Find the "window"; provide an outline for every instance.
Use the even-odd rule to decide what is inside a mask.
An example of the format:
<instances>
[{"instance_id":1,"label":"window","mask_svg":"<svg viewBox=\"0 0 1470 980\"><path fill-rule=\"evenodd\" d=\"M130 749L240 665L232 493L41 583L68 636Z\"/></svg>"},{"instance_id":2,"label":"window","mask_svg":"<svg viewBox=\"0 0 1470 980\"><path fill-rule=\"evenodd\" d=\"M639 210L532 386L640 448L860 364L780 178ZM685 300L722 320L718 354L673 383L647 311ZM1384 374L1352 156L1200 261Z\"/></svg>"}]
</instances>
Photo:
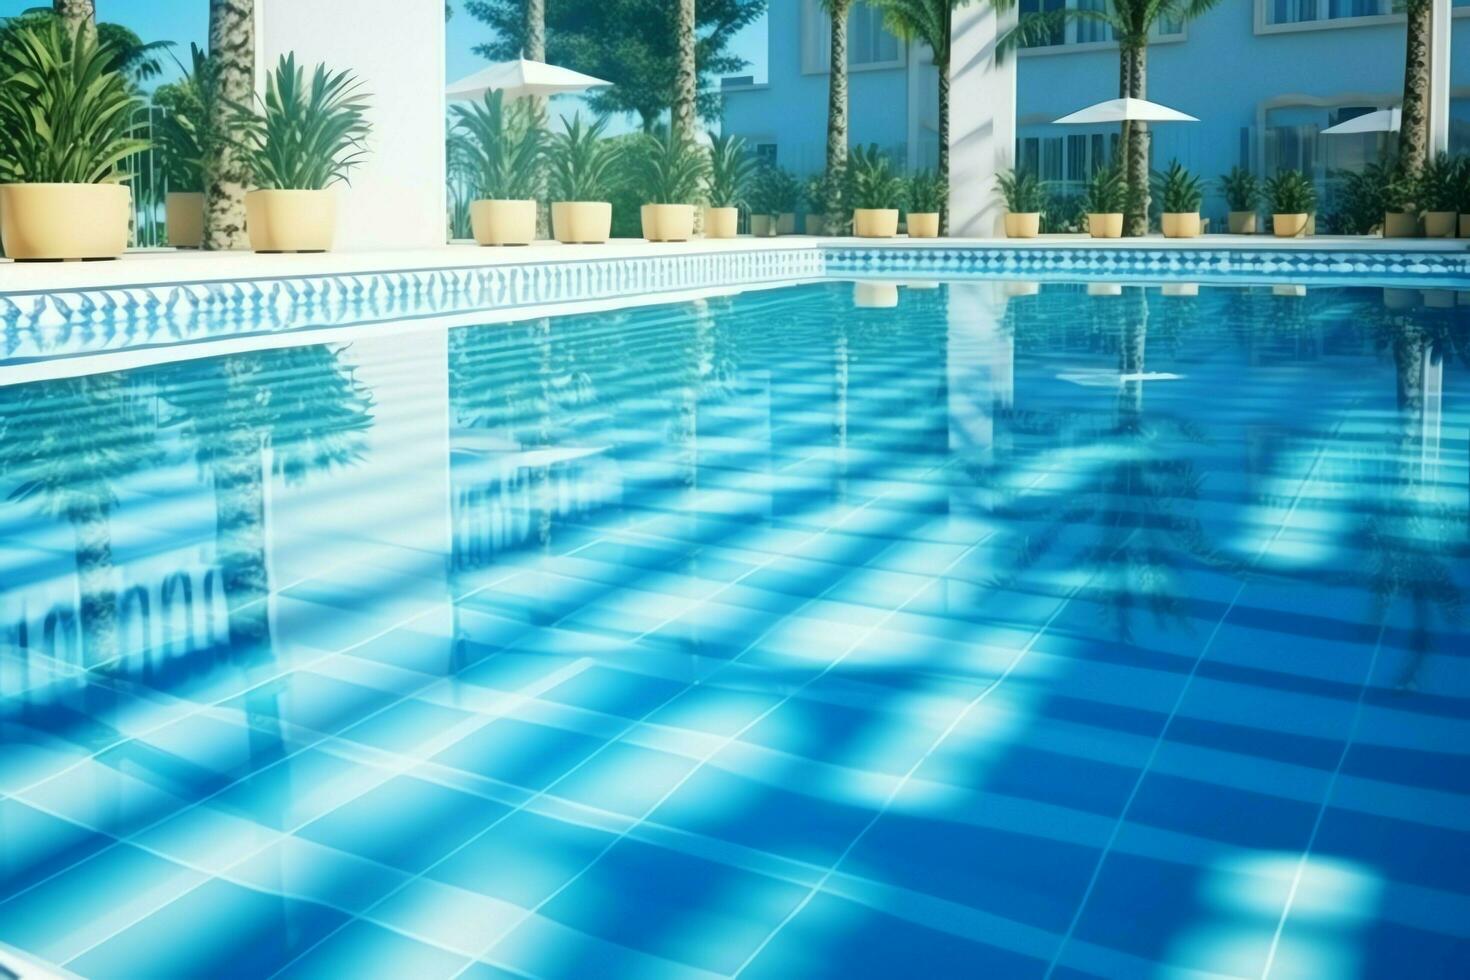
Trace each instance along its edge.
<instances>
[{"instance_id":1,"label":"window","mask_svg":"<svg viewBox=\"0 0 1470 980\"><path fill-rule=\"evenodd\" d=\"M881 9L859 0L851 8L848 21L848 63L851 68L896 67L903 65L903 51L900 41L884 28ZM809 74L827 71L830 63L831 41L830 19L817 0L802 0L803 70Z\"/></svg>"},{"instance_id":2,"label":"window","mask_svg":"<svg viewBox=\"0 0 1470 980\"><path fill-rule=\"evenodd\" d=\"M1052 48L1070 45L1102 43L1116 41L1116 36L1110 24L1090 18L1073 18L1053 27L1048 36L1028 44L1027 48ZM1021 16L1038 13L1048 13L1066 9L1106 12L1110 0L1020 0L1019 11ZM1185 31L1182 22L1162 17L1155 25L1151 33L1154 38L1181 37Z\"/></svg>"},{"instance_id":3,"label":"window","mask_svg":"<svg viewBox=\"0 0 1470 980\"><path fill-rule=\"evenodd\" d=\"M1393 13L1393 0L1264 0L1265 23L1270 24L1298 24L1318 21L1380 16Z\"/></svg>"}]
</instances>

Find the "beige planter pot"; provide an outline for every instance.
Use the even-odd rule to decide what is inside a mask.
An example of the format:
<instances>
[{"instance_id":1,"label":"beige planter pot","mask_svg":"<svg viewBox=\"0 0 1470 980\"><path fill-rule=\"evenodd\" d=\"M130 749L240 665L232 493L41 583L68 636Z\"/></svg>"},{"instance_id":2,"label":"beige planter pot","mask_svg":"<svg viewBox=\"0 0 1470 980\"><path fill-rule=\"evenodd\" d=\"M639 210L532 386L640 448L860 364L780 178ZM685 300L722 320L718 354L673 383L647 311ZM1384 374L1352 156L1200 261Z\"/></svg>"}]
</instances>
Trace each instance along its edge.
<instances>
[{"instance_id":1,"label":"beige planter pot","mask_svg":"<svg viewBox=\"0 0 1470 980\"><path fill-rule=\"evenodd\" d=\"M1199 283L1167 283L1160 287L1161 295L1166 297L1183 298L1191 298L1199 296Z\"/></svg>"},{"instance_id":2,"label":"beige planter pot","mask_svg":"<svg viewBox=\"0 0 1470 980\"><path fill-rule=\"evenodd\" d=\"M1198 212L1188 213L1167 213L1161 213L1161 229L1165 238L1190 238L1199 237L1201 233L1201 219Z\"/></svg>"},{"instance_id":3,"label":"beige planter pot","mask_svg":"<svg viewBox=\"0 0 1470 980\"><path fill-rule=\"evenodd\" d=\"M552 204L553 234L557 241L566 244L599 244L607 241L611 234L612 206L610 202L557 202Z\"/></svg>"},{"instance_id":4,"label":"beige planter pot","mask_svg":"<svg viewBox=\"0 0 1470 980\"><path fill-rule=\"evenodd\" d=\"M324 252L330 250L334 241L337 215L337 193L332 190L272 190L253 190L245 195L246 225L251 248L256 252L267 253Z\"/></svg>"},{"instance_id":5,"label":"beige planter pot","mask_svg":"<svg viewBox=\"0 0 1470 980\"><path fill-rule=\"evenodd\" d=\"M1285 238L1303 237L1307 231L1310 215L1305 213L1297 213L1295 214L1273 214L1272 223L1274 237Z\"/></svg>"},{"instance_id":6,"label":"beige planter pot","mask_svg":"<svg viewBox=\"0 0 1470 980\"><path fill-rule=\"evenodd\" d=\"M1451 238L1456 237L1458 212L1449 212L1431 211L1424 214L1424 236L1428 238Z\"/></svg>"},{"instance_id":7,"label":"beige planter pot","mask_svg":"<svg viewBox=\"0 0 1470 980\"><path fill-rule=\"evenodd\" d=\"M898 209L875 209L859 208L854 210L854 236L866 238L891 238L897 235L899 216Z\"/></svg>"},{"instance_id":8,"label":"beige planter pot","mask_svg":"<svg viewBox=\"0 0 1470 980\"><path fill-rule=\"evenodd\" d=\"M778 216L761 214L754 214L751 219L751 232L754 237L775 237L778 233Z\"/></svg>"},{"instance_id":9,"label":"beige planter pot","mask_svg":"<svg viewBox=\"0 0 1470 980\"><path fill-rule=\"evenodd\" d=\"M479 246L525 246L535 241L537 220L537 204L536 200L478 199L470 203L470 214L473 238Z\"/></svg>"},{"instance_id":10,"label":"beige planter pot","mask_svg":"<svg viewBox=\"0 0 1470 980\"><path fill-rule=\"evenodd\" d=\"M1091 237L1098 239L1116 239L1122 237L1124 216L1122 213L1088 213L1087 218L1088 230Z\"/></svg>"},{"instance_id":11,"label":"beige planter pot","mask_svg":"<svg viewBox=\"0 0 1470 980\"><path fill-rule=\"evenodd\" d=\"M734 207L711 207L704 210L704 236L708 239L732 239L738 236L739 209Z\"/></svg>"},{"instance_id":12,"label":"beige planter pot","mask_svg":"<svg viewBox=\"0 0 1470 980\"><path fill-rule=\"evenodd\" d=\"M643 237L652 242L677 242L687 241L693 237L695 216L695 209L694 205L674 204L644 204L640 211Z\"/></svg>"},{"instance_id":13,"label":"beige planter pot","mask_svg":"<svg viewBox=\"0 0 1470 980\"><path fill-rule=\"evenodd\" d=\"M1403 311L1416 308L1422 303L1422 295L1419 290L1399 288L1383 288L1382 302L1385 308L1395 311Z\"/></svg>"},{"instance_id":14,"label":"beige planter pot","mask_svg":"<svg viewBox=\"0 0 1470 980\"><path fill-rule=\"evenodd\" d=\"M127 249L131 197L129 188L121 184L25 183L0 185L0 233L5 255L18 261L44 261L117 258Z\"/></svg>"},{"instance_id":15,"label":"beige planter pot","mask_svg":"<svg viewBox=\"0 0 1470 980\"><path fill-rule=\"evenodd\" d=\"M1455 308L1457 304L1457 290L1436 289L1422 291L1424 303L1426 307L1434 309L1448 309Z\"/></svg>"},{"instance_id":16,"label":"beige planter pot","mask_svg":"<svg viewBox=\"0 0 1470 980\"><path fill-rule=\"evenodd\" d=\"M172 192L167 195L165 203L166 231L167 244L173 247L197 249L202 247L204 226L204 194L197 192Z\"/></svg>"},{"instance_id":17,"label":"beige planter pot","mask_svg":"<svg viewBox=\"0 0 1470 980\"><path fill-rule=\"evenodd\" d=\"M809 214L804 217L804 226L805 234L809 236L824 236L827 234L825 217L821 215Z\"/></svg>"},{"instance_id":18,"label":"beige planter pot","mask_svg":"<svg viewBox=\"0 0 1470 980\"><path fill-rule=\"evenodd\" d=\"M796 233L796 214L793 212L783 212L777 216L776 229L776 234L781 235L792 235Z\"/></svg>"},{"instance_id":19,"label":"beige planter pot","mask_svg":"<svg viewBox=\"0 0 1470 980\"><path fill-rule=\"evenodd\" d=\"M1034 238L1039 235L1041 214L1035 211L1034 213L1006 213L1004 217L1004 230L1007 237L1012 238Z\"/></svg>"},{"instance_id":20,"label":"beige planter pot","mask_svg":"<svg viewBox=\"0 0 1470 980\"><path fill-rule=\"evenodd\" d=\"M907 233L910 238L919 238L930 239L939 237L940 221L940 213L910 213L907 217Z\"/></svg>"},{"instance_id":21,"label":"beige planter pot","mask_svg":"<svg viewBox=\"0 0 1470 980\"><path fill-rule=\"evenodd\" d=\"M854 286L853 303L856 308L874 309L895 308L899 301L899 288L896 283L874 282L856 282Z\"/></svg>"},{"instance_id":22,"label":"beige planter pot","mask_svg":"<svg viewBox=\"0 0 1470 980\"><path fill-rule=\"evenodd\" d=\"M1238 235L1252 235L1258 232L1258 214L1253 211L1230 211L1228 215L1227 223L1228 233Z\"/></svg>"},{"instance_id":23,"label":"beige planter pot","mask_svg":"<svg viewBox=\"0 0 1470 980\"><path fill-rule=\"evenodd\" d=\"M1470 238L1470 214L1462 214L1459 218L1459 238Z\"/></svg>"},{"instance_id":24,"label":"beige planter pot","mask_svg":"<svg viewBox=\"0 0 1470 980\"><path fill-rule=\"evenodd\" d=\"M1385 214L1382 234L1384 238L1409 238L1418 237L1420 233L1420 223L1418 215L1414 213L1394 212L1389 212Z\"/></svg>"},{"instance_id":25,"label":"beige planter pot","mask_svg":"<svg viewBox=\"0 0 1470 980\"><path fill-rule=\"evenodd\" d=\"M1008 298L1014 298L1039 295L1041 284L1035 281L1025 281L1013 280L1002 283L1001 290L1003 295Z\"/></svg>"},{"instance_id":26,"label":"beige planter pot","mask_svg":"<svg viewBox=\"0 0 1470 980\"><path fill-rule=\"evenodd\" d=\"M1092 283L1087 285L1086 290L1087 295L1093 297L1115 297L1123 295L1123 288L1122 284L1116 283Z\"/></svg>"}]
</instances>

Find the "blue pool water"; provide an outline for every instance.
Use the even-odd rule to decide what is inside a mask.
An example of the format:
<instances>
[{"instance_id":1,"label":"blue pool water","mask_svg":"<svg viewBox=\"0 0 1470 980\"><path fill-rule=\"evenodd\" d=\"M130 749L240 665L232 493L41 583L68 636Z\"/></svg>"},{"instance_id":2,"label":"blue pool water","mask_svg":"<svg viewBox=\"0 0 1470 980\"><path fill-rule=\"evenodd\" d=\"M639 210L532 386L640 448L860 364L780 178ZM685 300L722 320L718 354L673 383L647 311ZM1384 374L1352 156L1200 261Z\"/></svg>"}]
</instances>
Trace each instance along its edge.
<instances>
[{"instance_id":1,"label":"blue pool water","mask_svg":"<svg viewBox=\"0 0 1470 980\"><path fill-rule=\"evenodd\" d=\"M1465 600L1470 580L1470 297L1446 291L1316 288L1119 289L971 282L938 286L822 283L598 315L448 331L412 326L343 346L285 347L0 388L0 944L90 977L250 976L563 977L1047 976L1431 977L1470 974L1470 685Z\"/></svg>"}]
</instances>

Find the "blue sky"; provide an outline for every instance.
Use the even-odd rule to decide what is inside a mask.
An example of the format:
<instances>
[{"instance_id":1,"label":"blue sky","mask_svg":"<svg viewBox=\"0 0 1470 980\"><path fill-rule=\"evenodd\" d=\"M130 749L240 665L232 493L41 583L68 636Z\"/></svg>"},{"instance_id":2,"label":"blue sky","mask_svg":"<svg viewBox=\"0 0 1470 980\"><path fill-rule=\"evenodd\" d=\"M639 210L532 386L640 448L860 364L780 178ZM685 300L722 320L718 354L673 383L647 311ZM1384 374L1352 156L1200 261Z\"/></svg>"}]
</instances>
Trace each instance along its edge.
<instances>
[{"instance_id":1,"label":"blue sky","mask_svg":"<svg viewBox=\"0 0 1470 980\"><path fill-rule=\"evenodd\" d=\"M96 0L99 18L125 24L146 40L171 40L177 44L179 57L187 62L186 52L191 41L203 45L207 34L207 0ZM448 25L448 75L450 80L469 74L485 63L473 53L472 48L488 38L488 28L462 12L461 0L451 0L457 12ZM735 52L753 63L749 71L764 79L766 71L766 25L764 19L738 37ZM0 16L12 15L36 6L44 5L44 0L0 0Z\"/></svg>"}]
</instances>

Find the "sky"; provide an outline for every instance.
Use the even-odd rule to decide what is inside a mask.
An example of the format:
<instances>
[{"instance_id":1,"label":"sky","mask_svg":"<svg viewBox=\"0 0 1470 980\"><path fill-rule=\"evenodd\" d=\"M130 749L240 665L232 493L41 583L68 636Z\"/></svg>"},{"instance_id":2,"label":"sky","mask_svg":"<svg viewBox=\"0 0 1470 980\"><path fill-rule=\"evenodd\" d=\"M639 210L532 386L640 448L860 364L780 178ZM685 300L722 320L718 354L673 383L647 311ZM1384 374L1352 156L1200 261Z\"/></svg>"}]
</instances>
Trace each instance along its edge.
<instances>
[{"instance_id":1,"label":"sky","mask_svg":"<svg viewBox=\"0 0 1470 980\"><path fill-rule=\"evenodd\" d=\"M99 18L124 24L146 41L167 40L175 42L179 59L186 62L190 42L204 45L207 34L207 0L95 0ZM486 63L472 51L474 46L488 39L490 29L463 12L461 0L450 0L456 12L447 25L447 82L468 75ZM747 71L763 81L766 76L766 24L764 18L739 35L734 46L735 52L753 63ZM0 16L9 16L33 7L44 5L45 0L0 0Z\"/></svg>"}]
</instances>

